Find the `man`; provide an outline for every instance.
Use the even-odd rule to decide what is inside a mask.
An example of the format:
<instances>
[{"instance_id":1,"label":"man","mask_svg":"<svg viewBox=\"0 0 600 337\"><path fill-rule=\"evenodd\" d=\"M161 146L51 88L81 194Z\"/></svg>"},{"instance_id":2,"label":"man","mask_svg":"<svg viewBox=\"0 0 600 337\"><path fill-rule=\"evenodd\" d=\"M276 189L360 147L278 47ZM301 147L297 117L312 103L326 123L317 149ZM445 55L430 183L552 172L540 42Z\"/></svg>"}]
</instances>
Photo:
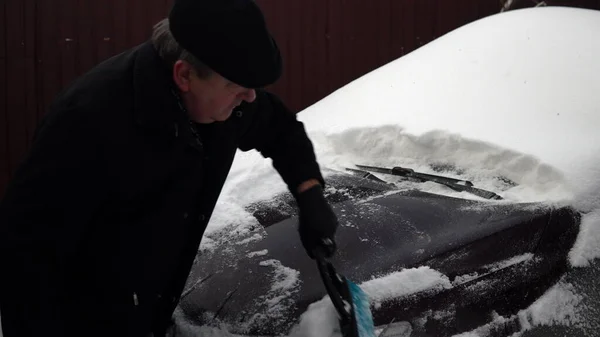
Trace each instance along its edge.
<instances>
[{"instance_id":1,"label":"man","mask_svg":"<svg viewBox=\"0 0 600 337\"><path fill-rule=\"evenodd\" d=\"M310 257L317 249L330 256L336 248L333 239L337 226L336 216L323 197L323 180L311 144L302 125L277 97L260 89L276 81L281 71L281 58L276 45L267 30L260 10L252 0L176 0L167 20L156 25L151 41L105 61L77 80L55 99L36 134L32 150L13 178L0 207L0 254L2 261L0 309L5 337L26 336L160 336L165 334L210 217L237 150L256 149L269 158L297 200L300 213L299 229L302 242Z\"/></svg>"}]
</instances>

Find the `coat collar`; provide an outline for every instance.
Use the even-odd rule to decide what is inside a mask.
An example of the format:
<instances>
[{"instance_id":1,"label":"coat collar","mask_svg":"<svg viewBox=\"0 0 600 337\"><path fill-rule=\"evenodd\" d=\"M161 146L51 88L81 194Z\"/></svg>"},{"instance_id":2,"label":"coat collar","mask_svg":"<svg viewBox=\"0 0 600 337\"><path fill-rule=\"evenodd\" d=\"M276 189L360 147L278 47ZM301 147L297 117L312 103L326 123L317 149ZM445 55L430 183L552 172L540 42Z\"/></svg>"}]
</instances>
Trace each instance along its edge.
<instances>
[{"instance_id":1,"label":"coat collar","mask_svg":"<svg viewBox=\"0 0 600 337\"><path fill-rule=\"evenodd\" d=\"M169 132L176 136L178 132L177 127L188 118L180 107L175 92L175 85L167 68L152 45L149 41L138 47L135 59L133 70L134 106L134 114L136 122L141 126L148 129L161 132Z\"/></svg>"}]
</instances>

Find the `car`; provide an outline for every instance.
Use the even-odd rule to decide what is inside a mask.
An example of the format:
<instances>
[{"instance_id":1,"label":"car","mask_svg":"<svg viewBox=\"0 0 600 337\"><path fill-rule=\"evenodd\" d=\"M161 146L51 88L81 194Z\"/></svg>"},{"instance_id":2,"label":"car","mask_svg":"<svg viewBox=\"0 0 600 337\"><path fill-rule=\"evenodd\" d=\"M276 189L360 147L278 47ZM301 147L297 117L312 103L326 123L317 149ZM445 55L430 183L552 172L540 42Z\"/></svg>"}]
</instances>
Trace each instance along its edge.
<instances>
[{"instance_id":1,"label":"car","mask_svg":"<svg viewBox=\"0 0 600 337\"><path fill-rule=\"evenodd\" d=\"M312 138L326 181L326 195L341 223L336 239L339 250L331 261L340 274L359 285L368 294L374 321L381 336L450 336L487 326L485 334L508 336L523 329L524 317L537 315L521 312L557 286L572 266L585 266L598 257L600 205L597 168L600 164L599 101L600 43L600 12L570 8L535 8L498 14L466 25L344 86L298 115ZM297 210L293 197L276 181L276 172L257 155L239 154L219 203L228 207L216 210L191 273L177 311L180 323L192 327L214 327L241 336L338 336L336 315L315 263L304 251L297 232ZM561 299L555 307L579 302ZM560 315L544 321L561 321ZM576 311L566 308L567 316Z\"/></svg>"}]
</instances>

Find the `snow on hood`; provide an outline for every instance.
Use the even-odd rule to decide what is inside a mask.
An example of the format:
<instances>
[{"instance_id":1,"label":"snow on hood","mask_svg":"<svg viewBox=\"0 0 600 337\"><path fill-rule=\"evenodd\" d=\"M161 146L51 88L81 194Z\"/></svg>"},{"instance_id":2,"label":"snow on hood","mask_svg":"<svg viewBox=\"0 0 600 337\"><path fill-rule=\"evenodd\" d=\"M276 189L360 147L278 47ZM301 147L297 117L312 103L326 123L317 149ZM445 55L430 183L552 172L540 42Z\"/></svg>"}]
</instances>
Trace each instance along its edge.
<instances>
[{"instance_id":1,"label":"snow on hood","mask_svg":"<svg viewBox=\"0 0 600 337\"><path fill-rule=\"evenodd\" d=\"M489 178L499 175L509 178L519 184L501 194L509 201L547 201L573 205L584 212L582 231L570 256L572 265L584 266L592 259L600 257L600 134L600 38L600 12L573 8L548 7L511 11L485 18L462 27L352 82L299 114L314 144L321 168L338 169L356 164L388 166L406 166L425 172L431 172L431 164L450 164L465 170L464 174L479 187L494 189L494 182ZM269 198L287 190L269 161L252 151L238 153L207 231L206 245L211 246L210 235L233 223L238 228L254 221L242 207L248 203ZM304 336L330 336L336 324L335 312L329 301L320 301L309 307L295 333ZM552 310L536 304L529 309L533 324L549 324L562 318L552 316ZM570 312L565 306L574 306L579 301L566 299L570 293L559 288L561 301L543 300L537 303L559 303L563 312ZM397 291L390 282L372 280L378 284L378 293L393 297ZM429 280L431 270L419 270L421 280ZM400 291L419 290L420 282L413 282L414 288Z\"/></svg>"}]
</instances>

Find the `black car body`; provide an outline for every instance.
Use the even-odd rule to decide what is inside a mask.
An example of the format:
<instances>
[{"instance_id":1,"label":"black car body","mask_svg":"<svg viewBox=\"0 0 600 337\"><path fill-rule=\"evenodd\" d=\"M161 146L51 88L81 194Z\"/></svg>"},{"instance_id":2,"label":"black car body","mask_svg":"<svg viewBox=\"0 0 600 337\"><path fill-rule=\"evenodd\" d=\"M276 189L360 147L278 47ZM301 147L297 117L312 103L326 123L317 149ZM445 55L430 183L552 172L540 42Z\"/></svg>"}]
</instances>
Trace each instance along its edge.
<instances>
[{"instance_id":1,"label":"black car body","mask_svg":"<svg viewBox=\"0 0 600 337\"><path fill-rule=\"evenodd\" d=\"M340 220L341 225L337 235L338 252L332 260L339 273L358 284L403 270L426 266L446 276L450 283L379 301L371 306L376 326L383 327L400 323L410 324L413 335L450 335L468 330L489 320L493 311L504 314L526 307L545 292L568 269L568 255L579 230L580 215L573 208L539 203L518 203L458 198L411 189L403 189L367 174L360 175L340 173L328 176L327 196ZM239 235L240 241L225 242L202 254L195 264L180 306L185 316L193 324L226 326L231 333L255 336L274 336L287 334L311 303L321 300L327 294L314 263L306 254L298 238L295 202L290 195L284 194L273 199L247 206L261 225L253 231ZM289 279L286 275L267 266L282 267L296 276ZM293 282L295 286L277 288L273 282ZM223 231L222 237L230 237Z\"/></svg>"}]
</instances>

